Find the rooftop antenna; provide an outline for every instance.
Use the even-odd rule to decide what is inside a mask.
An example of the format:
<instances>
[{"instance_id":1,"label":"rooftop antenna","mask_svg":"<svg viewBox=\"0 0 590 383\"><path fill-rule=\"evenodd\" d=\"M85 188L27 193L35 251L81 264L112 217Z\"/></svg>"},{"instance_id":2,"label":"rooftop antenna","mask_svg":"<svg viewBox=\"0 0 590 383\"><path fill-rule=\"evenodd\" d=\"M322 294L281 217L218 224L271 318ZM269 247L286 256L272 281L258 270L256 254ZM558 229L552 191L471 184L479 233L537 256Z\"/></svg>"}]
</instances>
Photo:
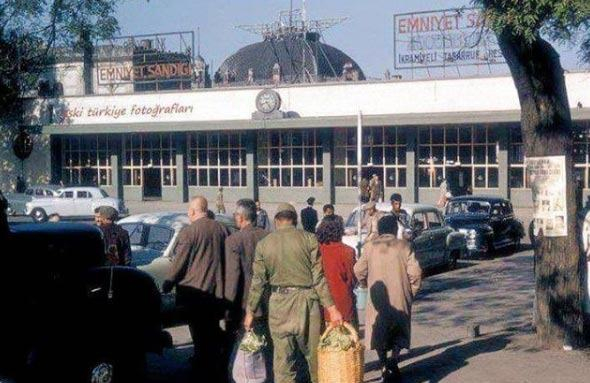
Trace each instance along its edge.
<instances>
[{"instance_id":1,"label":"rooftop antenna","mask_svg":"<svg viewBox=\"0 0 590 383\"><path fill-rule=\"evenodd\" d=\"M261 36L265 39L280 38L290 33L297 33L316 32L321 35L324 31L342 23L348 19L348 17L342 17L328 18L317 20L307 20L306 0L302 1L302 9L293 9L293 1L290 0L290 10L279 12L279 18L276 22L260 24L246 25L239 25L235 28ZM286 29L287 22L289 24Z\"/></svg>"}]
</instances>

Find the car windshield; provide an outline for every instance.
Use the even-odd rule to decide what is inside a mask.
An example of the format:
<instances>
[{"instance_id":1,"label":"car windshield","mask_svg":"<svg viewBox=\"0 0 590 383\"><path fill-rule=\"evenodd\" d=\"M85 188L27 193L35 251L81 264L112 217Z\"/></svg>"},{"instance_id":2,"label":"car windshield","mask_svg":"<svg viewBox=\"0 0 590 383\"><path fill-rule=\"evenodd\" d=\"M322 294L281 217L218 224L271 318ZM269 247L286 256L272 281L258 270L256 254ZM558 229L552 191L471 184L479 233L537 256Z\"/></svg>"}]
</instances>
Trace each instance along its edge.
<instances>
[{"instance_id":1,"label":"car windshield","mask_svg":"<svg viewBox=\"0 0 590 383\"><path fill-rule=\"evenodd\" d=\"M139 223L127 223L125 224L121 224L121 227L128 232L130 240L130 244L133 246L142 246L143 234L143 224Z\"/></svg>"},{"instance_id":2,"label":"car windshield","mask_svg":"<svg viewBox=\"0 0 590 383\"><path fill-rule=\"evenodd\" d=\"M147 236L146 243L145 247L161 252L165 250L169 243L174 233L172 229L166 227L153 225L154 226L149 226L149 230Z\"/></svg>"},{"instance_id":3,"label":"car windshield","mask_svg":"<svg viewBox=\"0 0 590 383\"><path fill-rule=\"evenodd\" d=\"M485 201L471 200L462 200L460 201L452 201L447 205L446 212L447 215L464 214L489 214L490 210L490 203Z\"/></svg>"}]
</instances>

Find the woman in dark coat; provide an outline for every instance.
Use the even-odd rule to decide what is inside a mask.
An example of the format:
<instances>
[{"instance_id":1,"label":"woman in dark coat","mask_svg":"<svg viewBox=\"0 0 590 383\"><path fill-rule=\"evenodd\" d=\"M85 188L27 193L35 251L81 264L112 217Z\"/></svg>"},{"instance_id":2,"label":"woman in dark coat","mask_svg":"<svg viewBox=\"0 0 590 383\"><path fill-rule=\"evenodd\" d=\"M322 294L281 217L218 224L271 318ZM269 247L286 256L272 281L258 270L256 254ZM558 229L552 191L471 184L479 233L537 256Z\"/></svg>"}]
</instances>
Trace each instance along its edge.
<instances>
[{"instance_id":1,"label":"woman in dark coat","mask_svg":"<svg viewBox=\"0 0 590 383\"><path fill-rule=\"evenodd\" d=\"M342 225L336 220L324 220L319 226L316 234L318 239L323 269L331 294L337 308L342 315L344 320L352 324L357 328L358 322L354 289L357 282L354 272L355 256L355 252L353 248L342 243L343 229ZM325 320L330 321L328 313L324 310Z\"/></svg>"}]
</instances>

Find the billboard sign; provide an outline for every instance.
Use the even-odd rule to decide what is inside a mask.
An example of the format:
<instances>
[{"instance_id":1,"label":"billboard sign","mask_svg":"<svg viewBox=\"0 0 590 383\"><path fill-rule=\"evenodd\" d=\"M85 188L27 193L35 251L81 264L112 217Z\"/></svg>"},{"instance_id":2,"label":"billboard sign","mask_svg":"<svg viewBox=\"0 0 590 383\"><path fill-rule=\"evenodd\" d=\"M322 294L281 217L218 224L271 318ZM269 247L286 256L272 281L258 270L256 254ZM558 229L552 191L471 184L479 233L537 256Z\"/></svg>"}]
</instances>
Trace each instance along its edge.
<instances>
[{"instance_id":1,"label":"billboard sign","mask_svg":"<svg viewBox=\"0 0 590 383\"><path fill-rule=\"evenodd\" d=\"M412 69L491 64L500 64L505 62L494 33L486 27L479 9L475 8L454 9L398 14L394 15L394 69Z\"/></svg>"}]
</instances>

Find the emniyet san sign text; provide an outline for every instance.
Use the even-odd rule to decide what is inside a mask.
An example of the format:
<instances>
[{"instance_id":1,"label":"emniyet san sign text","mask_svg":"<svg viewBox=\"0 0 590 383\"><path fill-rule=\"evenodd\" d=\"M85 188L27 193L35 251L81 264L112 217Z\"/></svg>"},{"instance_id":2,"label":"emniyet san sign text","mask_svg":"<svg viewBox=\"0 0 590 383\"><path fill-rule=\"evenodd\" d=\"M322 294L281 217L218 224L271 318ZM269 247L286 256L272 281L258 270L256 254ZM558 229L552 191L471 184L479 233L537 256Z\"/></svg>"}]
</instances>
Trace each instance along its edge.
<instances>
[{"instance_id":1,"label":"emniyet san sign text","mask_svg":"<svg viewBox=\"0 0 590 383\"><path fill-rule=\"evenodd\" d=\"M394 64L396 69L410 69L447 66L489 64L503 63L504 61L495 36L484 24L484 20L477 8L462 9L401 14L394 15Z\"/></svg>"},{"instance_id":2,"label":"emniyet san sign text","mask_svg":"<svg viewBox=\"0 0 590 383\"><path fill-rule=\"evenodd\" d=\"M175 63L163 63L140 65L133 65L130 63L110 63L103 65L98 65L97 71L98 83L102 85L107 84L117 84L129 82L135 82L161 80L171 79L188 78L192 75L192 69L190 63L186 62L179 62Z\"/></svg>"}]
</instances>

